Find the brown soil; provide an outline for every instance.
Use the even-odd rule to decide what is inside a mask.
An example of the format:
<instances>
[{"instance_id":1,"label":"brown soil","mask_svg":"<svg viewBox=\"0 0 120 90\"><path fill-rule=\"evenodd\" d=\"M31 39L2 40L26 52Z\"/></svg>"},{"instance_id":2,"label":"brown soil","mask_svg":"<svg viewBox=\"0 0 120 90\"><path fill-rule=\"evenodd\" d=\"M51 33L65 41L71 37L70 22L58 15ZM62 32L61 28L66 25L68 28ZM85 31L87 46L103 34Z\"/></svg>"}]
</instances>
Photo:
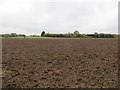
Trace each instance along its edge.
<instances>
[{"instance_id":1,"label":"brown soil","mask_svg":"<svg viewBox=\"0 0 120 90\"><path fill-rule=\"evenodd\" d=\"M118 69L118 43L117 39L3 39L3 48L2 55L3 53L2 69L3 88L49 88L47 87L54 88L56 87L61 88L67 88L65 87L74 88L91 88L89 87L96 88L101 87L112 88L116 88L118 84L118 75L117 77Z\"/></svg>"}]
</instances>

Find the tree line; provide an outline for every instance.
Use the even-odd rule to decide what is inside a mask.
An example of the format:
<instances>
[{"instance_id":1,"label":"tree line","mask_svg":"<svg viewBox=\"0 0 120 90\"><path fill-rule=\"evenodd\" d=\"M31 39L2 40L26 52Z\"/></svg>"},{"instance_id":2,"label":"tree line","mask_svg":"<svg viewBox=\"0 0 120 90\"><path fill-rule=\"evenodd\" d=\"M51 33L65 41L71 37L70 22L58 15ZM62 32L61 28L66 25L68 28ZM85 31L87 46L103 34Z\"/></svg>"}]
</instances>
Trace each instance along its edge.
<instances>
[{"instance_id":1,"label":"tree line","mask_svg":"<svg viewBox=\"0 0 120 90\"><path fill-rule=\"evenodd\" d=\"M65 38L63 37L68 38L117 38L117 35L115 34L107 34L94 32L94 34L80 34L79 31L74 31L73 33L63 34L55 34L45 33L45 32L44 30L41 34L42 37L58 37L63 38L61 37Z\"/></svg>"},{"instance_id":2,"label":"tree line","mask_svg":"<svg viewBox=\"0 0 120 90\"><path fill-rule=\"evenodd\" d=\"M107 34L94 32L94 34L80 34L79 31L75 30L77 31L75 31L72 33L61 34L57 34L47 33L44 31L41 32L41 35L29 35L29 37L55 37L58 38L56 37L61 38L117 38L118 35L116 34ZM25 38L28 37L24 34L20 34L13 33L9 34L0 34L0 37L10 38L13 37L21 37Z\"/></svg>"},{"instance_id":3,"label":"tree line","mask_svg":"<svg viewBox=\"0 0 120 90\"><path fill-rule=\"evenodd\" d=\"M25 39L26 35L24 34L10 33L12 34L0 34L0 37L10 38L13 37L24 37Z\"/></svg>"}]
</instances>

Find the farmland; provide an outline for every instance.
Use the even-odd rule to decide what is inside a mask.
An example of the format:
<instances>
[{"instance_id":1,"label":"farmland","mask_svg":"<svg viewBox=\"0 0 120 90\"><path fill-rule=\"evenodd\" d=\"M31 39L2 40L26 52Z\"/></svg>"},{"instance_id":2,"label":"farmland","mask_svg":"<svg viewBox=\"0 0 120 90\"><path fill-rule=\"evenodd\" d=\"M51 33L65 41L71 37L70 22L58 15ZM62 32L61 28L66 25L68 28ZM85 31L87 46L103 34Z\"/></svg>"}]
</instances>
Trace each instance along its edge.
<instances>
[{"instance_id":1,"label":"farmland","mask_svg":"<svg viewBox=\"0 0 120 90\"><path fill-rule=\"evenodd\" d=\"M2 58L2 72L3 88L49 88L47 87L54 88L56 87L61 88L91 88L89 87L96 88L102 87L105 88L116 88L118 83L118 75L117 77L118 69L118 40L116 39L63 39L44 39L46 38L40 39L35 38L33 39L28 38L22 39L17 39L13 38L15 39L3 39Z\"/></svg>"}]
</instances>

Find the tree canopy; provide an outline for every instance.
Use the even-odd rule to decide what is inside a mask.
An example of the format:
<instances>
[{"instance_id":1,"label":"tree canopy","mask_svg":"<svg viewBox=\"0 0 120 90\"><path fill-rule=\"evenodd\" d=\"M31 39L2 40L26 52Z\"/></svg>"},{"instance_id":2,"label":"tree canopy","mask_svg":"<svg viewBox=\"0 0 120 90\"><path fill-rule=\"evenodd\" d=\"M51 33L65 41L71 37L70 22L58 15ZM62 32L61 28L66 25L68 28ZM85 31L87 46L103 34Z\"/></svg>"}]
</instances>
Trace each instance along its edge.
<instances>
[{"instance_id":1,"label":"tree canopy","mask_svg":"<svg viewBox=\"0 0 120 90\"><path fill-rule=\"evenodd\" d=\"M45 31L42 31L41 36L44 36L45 35Z\"/></svg>"},{"instance_id":2,"label":"tree canopy","mask_svg":"<svg viewBox=\"0 0 120 90\"><path fill-rule=\"evenodd\" d=\"M74 31L75 36L76 35L79 34L79 31L75 30L77 31Z\"/></svg>"}]
</instances>

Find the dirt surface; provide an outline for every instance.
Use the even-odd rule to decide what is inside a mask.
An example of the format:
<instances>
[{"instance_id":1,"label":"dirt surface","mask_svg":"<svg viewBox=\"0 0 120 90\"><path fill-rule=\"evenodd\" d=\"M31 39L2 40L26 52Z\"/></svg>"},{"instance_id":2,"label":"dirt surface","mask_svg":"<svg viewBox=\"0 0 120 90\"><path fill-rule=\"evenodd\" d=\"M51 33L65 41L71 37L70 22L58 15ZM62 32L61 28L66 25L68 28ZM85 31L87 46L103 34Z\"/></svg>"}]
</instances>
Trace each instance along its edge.
<instances>
[{"instance_id":1,"label":"dirt surface","mask_svg":"<svg viewBox=\"0 0 120 90\"><path fill-rule=\"evenodd\" d=\"M89 87L96 88L102 87L105 88L116 88L118 84L118 75L117 77L118 69L118 43L117 39L3 39L3 48L2 55L3 53L2 70L3 88L49 88L47 87L54 88L56 87L61 88L91 88Z\"/></svg>"}]
</instances>

